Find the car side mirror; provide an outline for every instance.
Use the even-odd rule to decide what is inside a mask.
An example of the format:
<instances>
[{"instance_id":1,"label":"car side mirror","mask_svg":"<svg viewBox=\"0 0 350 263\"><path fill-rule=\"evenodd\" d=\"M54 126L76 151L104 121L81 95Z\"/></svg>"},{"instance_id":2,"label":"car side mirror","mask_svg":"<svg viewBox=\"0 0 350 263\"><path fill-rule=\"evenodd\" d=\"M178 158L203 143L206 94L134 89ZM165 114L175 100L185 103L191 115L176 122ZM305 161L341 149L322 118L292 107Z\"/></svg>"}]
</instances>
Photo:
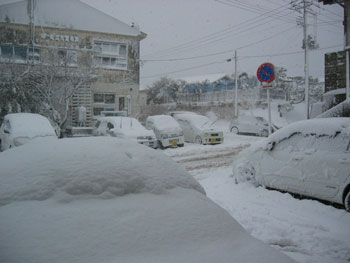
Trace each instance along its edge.
<instances>
[{"instance_id":1,"label":"car side mirror","mask_svg":"<svg viewBox=\"0 0 350 263\"><path fill-rule=\"evenodd\" d=\"M9 134L10 134L10 131L6 129L5 128L4 133Z\"/></svg>"}]
</instances>

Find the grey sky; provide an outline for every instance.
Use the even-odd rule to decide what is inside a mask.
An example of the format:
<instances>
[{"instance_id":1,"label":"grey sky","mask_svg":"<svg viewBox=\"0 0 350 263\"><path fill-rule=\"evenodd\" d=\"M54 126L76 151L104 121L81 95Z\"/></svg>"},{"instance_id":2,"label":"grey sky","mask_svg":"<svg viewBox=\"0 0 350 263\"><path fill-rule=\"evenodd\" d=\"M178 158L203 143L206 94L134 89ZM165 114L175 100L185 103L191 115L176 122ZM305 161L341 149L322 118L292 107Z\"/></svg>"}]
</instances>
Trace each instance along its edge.
<instances>
[{"instance_id":1,"label":"grey sky","mask_svg":"<svg viewBox=\"0 0 350 263\"><path fill-rule=\"evenodd\" d=\"M141 69L141 89L163 76L175 78L216 73L234 73L234 62L225 62L229 58L233 58L235 48L238 53L238 71L255 74L259 65L265 62L270 62L287 68L289 76L304 75L304 56L301 47L303 35L302 28L297 26L296 19L300 14L290 9L290 0L143 0L81 0L84 2L128 24L135 23L149 36L141 42L141 57L143 61ZM310 52L310 74L315 77L324 77L324 53L342 49L343 43L343 10L339 5L327 6L320 4L320 8L314 8L318 15L317 26L317 38L320 50ZM316 29L313 25L315 22L313 17L309 16L309 32L313 35ZM0 2L8 2L11 0L0 0Z\"/></svg>"},{"instance_id":2,"label":"grey sky","mask_svg":"<svg viewBox=\"0 0 350 263\"><path fill-rule=\"evenodd\" d=\"M278 66L284 66L292 76L304 74L304 57L301 47L303 35L302 28L297 26L296 19L300 14L290 9L290 0L179 0L175 1L165 0L149 0L145 1L135 0L83 0L87 3L129 24L133 22L139 25L141 30L149 35L141 43L141 59L145 60L141 69L141 86L144 87L164 75L175 78L180 77L223 72L232 73L234 69L234 62L225 62L228 58L232 57L236 48L238 53L238 68L240 72L245 71L254 75L259 65L264 62L271 62ZM323 77L324 71L324 53L342 49L343 42L343 9L339 6L323 6L321 3L320 8L314 8L318 15L317 26L317 39L321 49L310 53L310 74L315 77ZM301 52L296 54L267 57L249 58L245 56L263 56L273 54L291 53L289 52ZM315 22L313 16L309 16L309 32L313 34L316 29L313 25ZM161 60L185 58L200 57L200 58L175 61L146 61L149 60ZM339 46L331 49L323 49L332 46ZM205 55L226 52L211 56Z\"/></svg>"}]
</instances>

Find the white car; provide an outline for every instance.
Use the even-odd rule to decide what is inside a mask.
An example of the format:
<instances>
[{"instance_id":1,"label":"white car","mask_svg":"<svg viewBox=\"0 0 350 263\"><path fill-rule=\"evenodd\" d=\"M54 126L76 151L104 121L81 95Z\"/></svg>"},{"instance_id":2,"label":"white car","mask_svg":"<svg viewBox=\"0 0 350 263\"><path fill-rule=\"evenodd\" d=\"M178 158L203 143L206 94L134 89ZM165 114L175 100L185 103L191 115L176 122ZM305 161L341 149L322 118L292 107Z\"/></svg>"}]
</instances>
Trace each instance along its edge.
<instances>
[{"instance_id":1,"label":"white car","mask_svg":"<svg viewBox=\"0 0 350 263\"><path fill-rule=\"evenodd\" d=\"M252 116L245 116L239 115L241 116L235 117L231 120L229 130L234 133L237 134L248 134L266 137L268 136L268 121L263 118L264 117ZM278 129L275 125L271 124L271 131L274 132Z\"/></svg>"},{"instance_id":2,"label":"white car","mask_svg":"<svg viewBox=\"0 0 350 263\"><path fill-rule=\"evenodd\" d=\"M184 138L186 142L190 142L200 144L218 144L223 143L224 138L223 136L223 132L215 129L213 127L214 122L209 119L208 117L194 113L174 113L173 116L180 125L184 133Z\"/></svg>"},{"instance_id":3,"label":"white car","mask_svg":"<svg viewBox=\"0 0 350 263\"><path fill-rule=\"evenodd\" d=\"M0 128L0 147L1 151L3 151L13 147L22 145L34 139L43 137L47 137L57 139L57 136L55 130L47 118L41 115L32 113L12 113L6 115Z\"/></svg>"},{"instance_id":4,"label":"white car","mask_svg":"<svg viewBox=\"0 0 350 263\"><path fill-rule=\"evenodd\" d=\"M321 118L296 122L280 129L267 138L260 141L240 153L236 160L233 163L233 175L237 182L246 181L250 181L257 185L262 185L267 187L331 202L344 205L347 211L350 211L350 118Z\"/></svg>"},{"instance_id":5,"label":"white car","mask_svg":"<svg viewBox=\"0 0 350 263\"><path fill-rule=\"evenodd\" d=\"M115 137L124 138L129 139L153 148L157 148L158 146L157 140L153 131L147 129L141 125L137 119L129 117L124 117L118 116L120 117L104 117L98 118L94 129L93 130L93 135L98 136L105 136L109 135Z\"/></svg>"},{"instance_id":6,"label":"white car","mask_svg":"<svg viewBox=\"0 0 350 263\"><path fill-rule=\"evenodd\" d=\"M104 136L96 137L65 138L41 145L33 144L15 148L5 154L0 154L0 262L60 263L64 262L85 263L213 263L243 262L266 263L296 263L292 259L275 249L251 236L230 214L207 197L203 188L185 169L161 152L121 139Z\"/></svg>"},{"instance_id":7,"label":"white car","mask_svg":"<svg viewBox=\"0 0 350 263\"><path fill-rule=\"evenodd\" d=\"M172 117L168 115L157 115L153 116L149 116L146 120L146 128L153 130L159 143L159 146L164 148L173 146L177 146L181 147L184 146L184 135L182 130L180 126L176 120Z\"/></svg>"}]
</instances>

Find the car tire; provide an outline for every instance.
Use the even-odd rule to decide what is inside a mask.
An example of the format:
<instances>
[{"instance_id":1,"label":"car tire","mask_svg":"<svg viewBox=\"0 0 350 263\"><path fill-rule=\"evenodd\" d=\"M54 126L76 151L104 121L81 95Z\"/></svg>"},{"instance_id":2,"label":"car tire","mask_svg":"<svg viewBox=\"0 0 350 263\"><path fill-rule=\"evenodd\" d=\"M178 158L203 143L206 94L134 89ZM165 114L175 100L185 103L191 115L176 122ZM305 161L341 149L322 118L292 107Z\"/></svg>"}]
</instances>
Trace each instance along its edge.
<instances>
[{"instance_id":1,"label":"car tire","mask_svg":"<svg viewBox=\"0 0 350 263\"><path fill-rule=\"evenodd\" d=\"M268 130L263 130L261 133L261 137L268 137Z\"/></svg>"},{"instance_id":2,"label":"car tire","mask_svg":"<svg viewBox=\"0 0 350 263\"><path fill-rule=\"evenodd\" d=\"M202 140L200 136L196 136L195 141L197 144L202 144Z\"/></svg>"},{"instance_id":3,"label":"car tire","mask_svg":"<svg viewBox=\"0 0 350 263\"><path fill-rule=\"evenodd\" d=\"M238 134L239 132L238 127L234 126L232 128L231 126L230 132L235 133L233 134Z\"/></svg>"},{"instance_id":4,"label":"car tire","mask_svg":"<svg viewBox=\"0 0 350 263\"><path fill-rule=\"evenodd\" d=\"M184 144L178 144L178 147L184 147Z\"/></svg>"},{"instance_id":5,"label":"car tire","mask_svg":"<svg viewBox=\"0 0 350 263\"><path fill-rule=\"evenodd\" d=\"M158 144L159 148L163 150L164 149L166 148L162 145L161 141L158 141Z\"/></svg>"},{"instance_id":6,"label":"car tire","mask_svg":"<svg viewBox=\"0 0 350 263\"><path fill-rule=\"evenodd\" d=\"M349 212L350 212L350 189L345 196L344 201L344 206L346 211Z\"/></svg>"}]
</instances>

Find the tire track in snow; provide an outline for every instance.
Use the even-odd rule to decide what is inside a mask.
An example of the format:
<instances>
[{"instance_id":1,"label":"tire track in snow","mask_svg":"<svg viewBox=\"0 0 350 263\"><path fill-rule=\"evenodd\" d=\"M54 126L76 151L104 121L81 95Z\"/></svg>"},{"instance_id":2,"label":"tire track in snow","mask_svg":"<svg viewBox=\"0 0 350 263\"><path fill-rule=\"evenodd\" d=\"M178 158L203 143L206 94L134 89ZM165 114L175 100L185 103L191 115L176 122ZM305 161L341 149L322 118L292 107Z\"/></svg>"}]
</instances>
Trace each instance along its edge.
<instances>
[{"instance_id":1,"label":"tire track in snow","mask_svg":"<svg viewBox=\"0 0 350 263\"><path fill-rule=\"evenodd\" d=\"M211 150L201 151L200 150L187 152L182 154L181 153L169 154L169 156L178 163L182 165L187 171L191 171L205 169L215 168L228 166L232 165L233 157L249 145L239 145L241 146L234 147L216 148L218 149L212 148Z\"/></svg>"}]
</instances>

